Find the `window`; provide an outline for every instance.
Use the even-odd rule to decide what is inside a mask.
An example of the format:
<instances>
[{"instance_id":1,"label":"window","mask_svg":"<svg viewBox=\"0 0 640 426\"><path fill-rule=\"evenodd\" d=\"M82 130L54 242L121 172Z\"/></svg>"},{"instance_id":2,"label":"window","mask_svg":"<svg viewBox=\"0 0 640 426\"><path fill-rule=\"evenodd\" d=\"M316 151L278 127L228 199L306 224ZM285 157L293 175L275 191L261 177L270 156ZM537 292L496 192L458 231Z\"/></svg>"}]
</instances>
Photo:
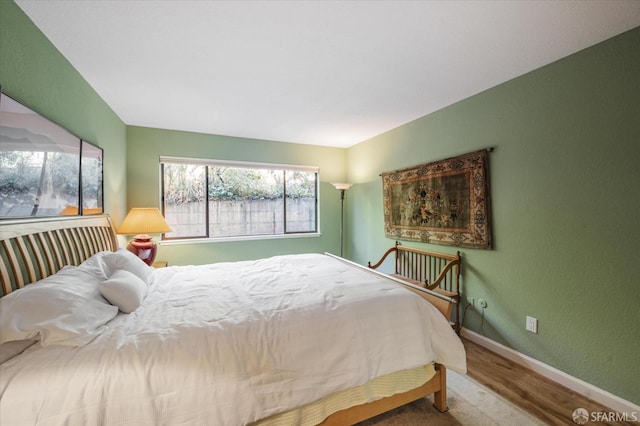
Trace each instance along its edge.
<instances>
[{"instance_id":1,"label":"window","mask_svg":"<svg viewBox=\"0 0 640 426\"><path fill-rule=\"evenodd\" d=\"M318 229L317 199L318 167L313 167L192 159L169 157L161 157L163 211L166 219L173 231L164 235L164 239L243 237L247 236L278 235L296 233L315 233Z\"/></svg>"}]
</instances>

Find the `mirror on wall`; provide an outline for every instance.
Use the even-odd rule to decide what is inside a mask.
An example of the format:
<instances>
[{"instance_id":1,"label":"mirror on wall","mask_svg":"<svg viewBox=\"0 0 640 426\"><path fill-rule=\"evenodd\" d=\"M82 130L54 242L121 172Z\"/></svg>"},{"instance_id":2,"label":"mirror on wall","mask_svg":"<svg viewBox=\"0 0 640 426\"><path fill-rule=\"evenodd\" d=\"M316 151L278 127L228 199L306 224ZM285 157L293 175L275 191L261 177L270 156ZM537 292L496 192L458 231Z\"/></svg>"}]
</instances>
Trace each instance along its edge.
<instances>
[{"instance_id":1,"label":"mirror on wall","mask_svg":"<svg viewBox=\"0 0 640 426\"><path fill-rule=\"evenodd\" d=\"M78 138L62 127L42 116L4 93L0 92L0 219L97 214L103 213L103 153L102 149Z\"/></svg>"}]
</instances>

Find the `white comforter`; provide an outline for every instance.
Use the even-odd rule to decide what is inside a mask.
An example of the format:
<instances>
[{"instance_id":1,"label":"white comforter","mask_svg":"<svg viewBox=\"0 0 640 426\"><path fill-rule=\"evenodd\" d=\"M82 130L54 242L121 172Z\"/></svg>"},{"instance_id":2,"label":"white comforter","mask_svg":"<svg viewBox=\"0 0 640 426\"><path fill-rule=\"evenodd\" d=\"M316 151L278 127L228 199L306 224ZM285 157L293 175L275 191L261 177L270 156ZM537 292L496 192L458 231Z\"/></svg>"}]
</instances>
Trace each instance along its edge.
<instances>
[{"instance_id":1,"label":"white comforter","mask_svg":"<svg viewBox=\"0 0 640 426\"><path fill-rule=\"evenodd\" d=\"M331 393L361 384L374 377L436 361L462 373L466 370L465 355L462 344L442 315L421 298L391 281L324 255L309 254L277 257L254 261L155 269L149 293L141 307L129 315L121 314L109 323L106 331L85 347L40 347L36 345L0 366L0 422L3 426L36 424L103 425L241 425L309 403Z\"/></svg>"}]
</instances>

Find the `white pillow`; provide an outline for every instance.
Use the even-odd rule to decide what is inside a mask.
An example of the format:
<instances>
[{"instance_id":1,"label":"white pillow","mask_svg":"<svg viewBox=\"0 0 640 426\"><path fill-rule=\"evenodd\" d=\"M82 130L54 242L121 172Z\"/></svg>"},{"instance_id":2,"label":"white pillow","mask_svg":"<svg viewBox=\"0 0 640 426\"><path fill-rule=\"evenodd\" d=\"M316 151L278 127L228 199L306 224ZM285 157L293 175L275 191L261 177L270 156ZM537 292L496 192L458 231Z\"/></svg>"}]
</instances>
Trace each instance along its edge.
<instances>
[{"instance_id":1,"label":"white pillow","mask_svg":"<svg viewBox=\"0 0 640 426\"><path fill-rule=\"evenodd\" d=\"M146 296L148 288L146 283L137 276L126 270L116 270L109 279L100 284L99 289L103 296L113 305L117 306L119 310L127 314L132 312L138 308Z\"/></svg>"},{"instance_id":2,"label":"white pillow","mask_svg":"<svg viewBox=\"0 0 640 426\"><path fill-rule=\"evenodd\" d=\"M0 344L16 340L39 339L42 346L56 345L73 346L82 346L88 343L103 331L105 324L117 315L119 309L109 305L98 292L99 299L80 294L73 288L68 288L66 284L59 281L61 277L56 274L37 283L31 284L21 289L14 291L0 300ZM69 278L68 273L61 276Z\"/></svg>"},{"instance_id":3,"label":"white pillow","mask_svg":"<svg viewBox=\"0 0 640 426\"><path fill-rule=\"evenodd\" d=\"M33 285L40 285L44 283L61 286L66 290L80 296L95 300L103 303L107 303L100 293L99 288L100 283L106 279L100 275L96 275L83 268L74 266L64 266L58 273L43 279L38 282L25 286L27 288Z\"/></svg>"},{"instance_id":4,"label":"white pillow","mask_svg":"<svg viewBox=\"0 0 640 426\"><path fill-rule=\"evenodd\" d=\"M137 276L146 284L150 283L152 272L152 268L134 254L125 249L118 249L116 252L110 253L104 257L104 261L113 273L117 270L125 270Z\"/></svg>"},{"instance_id":5,"label":"white pillow","mask_svg":"<svg viewBox=\"0 0 640 426\"><path fill-rule=\"evenodd\" d=\"M80 269L98 277L104 280L108 278L111 274L113 272L107 264L104 258L113 253L112 251L103 251L95 254L81 263L78 267Z\"/></svg>"}]
</instances>

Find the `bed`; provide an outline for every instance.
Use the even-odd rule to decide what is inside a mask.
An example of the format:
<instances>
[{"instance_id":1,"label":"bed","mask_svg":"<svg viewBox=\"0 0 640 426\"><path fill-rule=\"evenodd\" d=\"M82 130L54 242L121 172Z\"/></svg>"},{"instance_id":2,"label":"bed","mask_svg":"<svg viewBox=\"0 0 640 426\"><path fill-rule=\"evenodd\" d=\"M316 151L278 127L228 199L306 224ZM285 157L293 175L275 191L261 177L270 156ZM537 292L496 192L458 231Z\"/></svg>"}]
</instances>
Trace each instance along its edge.
<instances>
[{"instance_id":1,"label":"bed","mask_svg":"<svg viewBox=\"0 0 640 426\"><path fill-rule=\"evenodd\" d=\"M443 312L450 322L454 330L459 334L460 328L459 310L460 292L460 276L461 258L459 250L454 254L441 253L402 245L397 240L394 246L388 249L376 263L368 262L368 268L378 269L393 252L394 256L394 267L391 276L407 283L430 290L435 293L446 298L438 297L432 294L427 294L423 296ZM448 298L454 299L455 303L448 303Z\"/></svg>"},{"instance_id":2,"label":"bed","mask_svg":"<svg viewBox=\"0 0 640 426\"><path fill-rule=\"evenodd\" d=\"M0 367L0 424L195 424L228 425L353 424L433 393L435 408L446 412L446 369L467 370L464 349L442 312L386 275L329 254L301 254L248 261L153 269L119 247L108 216L0 224L0 274L3 296L0 300L0 347L4 359Z\"/></svg>"}]
</instances>

